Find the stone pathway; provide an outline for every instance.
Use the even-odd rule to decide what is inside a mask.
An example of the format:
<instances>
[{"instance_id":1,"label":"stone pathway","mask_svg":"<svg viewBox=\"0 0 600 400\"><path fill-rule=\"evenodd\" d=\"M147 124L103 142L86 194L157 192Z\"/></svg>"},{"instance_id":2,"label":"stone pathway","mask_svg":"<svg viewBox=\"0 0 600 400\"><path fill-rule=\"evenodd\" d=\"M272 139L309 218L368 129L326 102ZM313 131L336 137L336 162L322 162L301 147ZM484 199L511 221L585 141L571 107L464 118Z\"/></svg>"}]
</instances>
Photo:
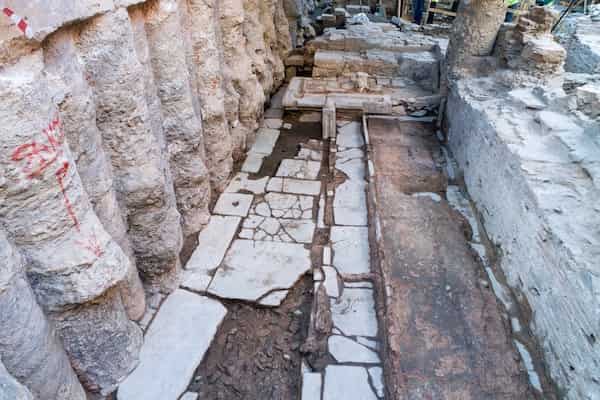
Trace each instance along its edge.
<instances>
[{"instance_id":1,"label":"stone pathway","mask_svg":"<svg viewBox=\"0 0 600 400\"><path fill-rule=\"evenodd\" d=\"M329 360L324 367L313 371L308 366L303 373L302 400L333 400L340 399L375 400L384 398L384 392L379 335L371 271L366 190L367 186L365 144L360 123L346 121L338 123L337 139L331 139L330 158L332 184L326 194L326 203L329 211L329 244L323 247L322 267L314 272L316 297L321 286L325 287L332 324L332 331L327 335L326 344ZM316 301L313 316L326 312Z\"/></svg>"}]
</instances>

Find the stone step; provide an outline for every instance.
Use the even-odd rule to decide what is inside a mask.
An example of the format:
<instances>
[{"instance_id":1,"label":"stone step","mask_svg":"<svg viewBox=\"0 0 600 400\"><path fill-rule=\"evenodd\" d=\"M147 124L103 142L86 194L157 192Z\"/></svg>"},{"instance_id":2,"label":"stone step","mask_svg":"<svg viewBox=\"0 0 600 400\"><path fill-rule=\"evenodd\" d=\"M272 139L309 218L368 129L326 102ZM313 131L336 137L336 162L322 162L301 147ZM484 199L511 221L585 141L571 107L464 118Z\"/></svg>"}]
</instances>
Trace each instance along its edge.
<instances>
[{"instance_id":1,"label":"stone step","mask_svg":"<svg viewBox=\"0 0 600 400\"><path fill-rule=\"evenodd\" d=\"M167 297L147 332L141 352L139 365L121 384L117 393L117 400L177 400L186 390L194 374L227 312L226 308L218 301L183 290L179 289Z\"/></svg>"}]
</instances>

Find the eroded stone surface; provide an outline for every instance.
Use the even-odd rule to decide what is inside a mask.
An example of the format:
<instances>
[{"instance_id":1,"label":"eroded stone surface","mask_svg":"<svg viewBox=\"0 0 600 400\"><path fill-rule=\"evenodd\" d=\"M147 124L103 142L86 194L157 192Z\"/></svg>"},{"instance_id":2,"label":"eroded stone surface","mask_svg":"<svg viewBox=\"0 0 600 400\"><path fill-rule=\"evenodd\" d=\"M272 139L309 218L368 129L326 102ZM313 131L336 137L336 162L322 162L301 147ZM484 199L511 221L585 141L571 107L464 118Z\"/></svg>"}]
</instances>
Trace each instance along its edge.
<instances>
[{"instance_id":1,"label":"eroded stone surface","mask_svg":"<svg viewBox=\"0 0 600 400\"><path fill-rule=\"evenodd\" d=\"M277 289L281 290L290 288L299 278L311 268L309 251L300 244L256 241L246 240L236 240L228 252L222 265L218 270L208 290L211 294L225 298L256 301L266 294Z\"/></svg>"},{"instance_id":2,"label":"eroded stone surface","mask_svg":"<svg viewBox=\"0 0 600 400\"><path fill-rule=\"evenodd\" d=\"M119 400L157 400L178 399L185 391L197 367L200 363L227 311L219 302L184 290L178 289L167 298L147 331L140 355L140 365L122 382L116 395Z\"/></svg>"},{"instance_id":3,"label":"eroded stone surface","mask_svg":"<svg viewBox=\"0 0 600 400\"><path fill-rule=\"evenodd\" d=\"M225 192L231 193L235 193L245 191L251 192L254 194L261 194L265 193L265 188L269 179L268 177L265 177L257 179L250 179L248 173L240 172L233 178L225 190Z\"/></svg>"},{"instance_id":4,"label":"eroded stone surface","mask_svg":"<svg viewBox=\"0 0 600 400\"><path fill-rule=\"evenodd\" d=\"M312 243L313 236L315 228L315 223L310 220L279 219L270 217L264 217L257 215L251 215L244 220L240 237L247 239L283 242Z\"/></svg>"}]
</instances>

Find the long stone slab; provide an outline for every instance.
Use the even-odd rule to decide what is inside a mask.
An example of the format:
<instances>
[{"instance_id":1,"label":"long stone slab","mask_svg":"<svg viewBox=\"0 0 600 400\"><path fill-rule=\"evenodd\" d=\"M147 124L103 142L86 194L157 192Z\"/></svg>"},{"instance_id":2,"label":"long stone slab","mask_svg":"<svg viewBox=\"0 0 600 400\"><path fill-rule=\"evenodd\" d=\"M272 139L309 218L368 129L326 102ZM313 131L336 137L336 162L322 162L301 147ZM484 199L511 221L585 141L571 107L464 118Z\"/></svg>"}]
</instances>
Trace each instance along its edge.
<instances>
[{"instance_id":1,"label":"long stone slab","mask_svg":"<svg viewBox=\"0 0 600 400\"><path fill-rule=\"evenodd\" d=\"M201 361L227 311L223 305L215 300L180 289L178 289L166 299L146 333L145 341L141 350L139 366L124 380L117 391L117 400L177 400L185 392L194 373Z\"/></svg>"},{"instance_id":2,"label":"long stone slab","mask_svg":"<svg viewBox=\"0 0 600 400\"><path fill-rule=\"evenodd\" d=\"M323 400L378 400L369 383L369 376L365 368L357 366L343 366L331 365L326 367Z\"/></svg>"},{"instance_id":3,"label":"long stone slab","mask_svg":"<svg viewBox=\"0 0 600 400\"><path fill-rule=\"evenodd\" d=\"M377 336L378 329L375 305L373 294L373 290L369 289L347 288L342 292L342 296L337 300L331 299L331 309L334 326L340 330L344 335L353 336L358 336L373 337Z\"/></svg>"},{"instance_id":4,"label":"long stone slab","mask_svg":"<svg viewBox=\"0 0 600 400\"><path fill-rule=\"evenodd\" d=\"M230 244L240 224L241 218L233 216L223 216L213 215L208 224L198 236L198 245L185 267L184 280L182 286L193 290L204 291L206 290L212 278L212 274L221 263Z\"/></svg>"},{"instance_id":5,"label":"long stone slab","mask_svg":"<svg viewBox=\"0 0 600 400\"><path fill-rule=\"evenodd\" d=\"M271 291L287 289L293 286L297 280L311 268L310 252L302 244L245 240L236 240L228 252L222 265L217 271L208 290L209 293L223 298L243 300L256 301Z\"/></svg>"},{"instance_id":6,"label":"long stone slab","mask_svg":"<svg viewBox=\"0 0 600 400\"><path fill-rule=\"evenodd\" d=\"M369 273L370 269L369 240L367 227L358 227L334 226L331 230L331 238L334 255L333 256L333 264L342 275L347 274L356 274Z\"/></svg>"}]
</instances>

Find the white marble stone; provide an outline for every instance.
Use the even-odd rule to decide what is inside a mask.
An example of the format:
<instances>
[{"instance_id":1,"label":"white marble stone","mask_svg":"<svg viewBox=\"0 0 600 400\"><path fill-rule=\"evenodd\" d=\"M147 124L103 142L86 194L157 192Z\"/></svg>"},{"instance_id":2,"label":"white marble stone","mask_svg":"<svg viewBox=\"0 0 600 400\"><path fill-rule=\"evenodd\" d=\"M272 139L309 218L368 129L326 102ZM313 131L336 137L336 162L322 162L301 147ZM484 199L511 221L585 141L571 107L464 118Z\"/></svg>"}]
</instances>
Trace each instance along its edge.
<instances>
[{"instance_id":1,"label":"white marble stone","mask_svg":"<svg viewBox=\"0 0 600 400\"><path fill-rule=\"evenodd\" d=\"M333 264L342 275L347 274L361 274L370 272L370 257L369 250L368 227L349 227L335 226L331 228L331 239L333 250Z\"/></svg>"},{"instance_id":2,"label":"white marble stone","mask_svg":"<svg viewBox=\"0 0 600 400\"><path fill-rule=\"evenodd\" d=\"M264 306L275 307L280 306L287 296L290 290L278 290L270 293L261 299L260 298L259 304Z\"/></svg>"},{"instance_id":3,"label":"white marble stone","mask_svg":"<svg viewBox=\"0 0 600 400\"><path fill-rule=\"evenodd\" d=\"M323 264L326 265L331 265L332 261L331 247L329 246L324 246L323 249L323 256L322 254Z\"/></svg>"},{"instance_id":4,"label":"white marble stone","mask_svg":"<svg viewBox=\"0 0 600 400\"><path fill-rule=\"evenodd\" d=\"M318 178L321 165L320 162L303 160L289 159L283 159L275 175L281 177L287 177L301 179L315 180Z\"/></svg>"},{"instance_id":5,"label":"white marble stone","mask_svg":"<svg viewBox=\"0 0 600 400\"><path fill-rule=\"evenodd\" d=\"M272 153L280 133L277 129L260 128L257 133L256 140L249 153L264 155L262 156L268 156Z\"/></svg>"},{"instance_id":6,"label":"white marble stone","mask_svg":"<svg viewBox=\"0 0 600 400\"><path fill-rule=\"evenodd\" d=\"M540 379L538 374L533 363L533 360L529 352L525 346L517 340L513 340L518 350L529 377L530 384L539 392L543 392Z\"/></svg>"},{"instance_id":7,"label":"white marble stone","mask_svg":"<svg viewBox=\"0 0 600 400\"><path fill-rule=\"evenodd\" d=\"M338 363L353 363L380 364L380 359L376 352L366 347L347 337L337 335L333 335L328 338L328 349L330 353Z\"/></svg>"},{"instance_id":8,"label":"white marble stone","mask_svg":"<svg viewBox=\"0 0 600 400\"><path fill-rule=\"evenodd\" d=\"M326 291L328 296L336 298L340 296L340 291L337 272L334 267L323 266L323 270L325 278L324 283Z\"/></svg>"},{"instance_id":9,"label":"white marble stone","mask_svg":"<svg viewBox=\"0 0 600 400\"><path fill-rule=\"evenodd\" d=\"M225 192L230 193L234 193L242 191L246 191L251 192L255 194L265 194L265 187L269 178L265 177L257 180L250 179L248 173L241 172L237 174L231 181L225 190Z\"/></svg>"},{"instance_id":10,"label":"white marble stone","mask_svg":"<svg viewBox=\"0 0 600 400\"><path fill-rule=\"evenodd\" d=\"M214 214L228 215L245 217L247 215L253 200L253 195L234 193L223 193L219 198L214 208Z\"/></svg>"},{"instance_id":11,"label":"white marble stone","mask_svg":"<svg viewBox=\"0 0 600 400\"><path fill-rule=\"evenodd\" d=\"M182 400L198 400L198 393L192 392L187 392L179 399Z\"/></svg>"},{"instance_id":12,"label":"white marble stone","mask_svg":"<svg viewBox=\"0 0 600 400\"><path fill-rule=\"evenodd\" d=\"M333 205L335 225L358 226L366 226L368 223L367 200L366 195L366 185L362 182L358 182L351 180L347 180L338 186L335 191L335 195Z\"/></svg>"},{"instance_id":13,"label":"white marble stone","mask_svg":"<svg viewBox=\"0 0 600 400\"><path fill-rule=\"evenodd\" d=\"M202 230L198 236L198 245L186 265L184 275L182 286L194 290L201 291L205 291L209 284L215 269L220 265L229 246L240 224L241 218L232 216L224 216L212 215L208 225Z\"/></svg>"},{"instance_id":14,"label":"white marble stone","mask_svg":"<svg viewBox=\"0 0 600 400\"><path fill-rule=\"evenodd\" d=\"M321 400L322 377L321 373L305 372L302 379L302 391L301 400Z\"/></svg>"},{"instance_id":15,"label":"white marble stone","mask_svg":"<svg viewBox=\"0 0 600 400\"><path fill-rule=\"evenodd\" d=\"M322 118L322 116L320 112L305 112L299 117L299 121L302 122L311 122L315 123L317 122L321 122Z\"/></svg>"},{"instance_id":16,"label":"white marble stone","mask_svg":"<svg viewBox=\"0 0 600 400\"><path fill-rule=\"evenodd\" d=\"M377 400L376 396L373 392L369 383L369 377L366 369L358 366L346 366L330 365L326 367L324 383L323 400Z\"/></svg>"},{"instance_id":17,"label":"white marble stone","mask_svg":"<svg viewBox=\"0 0 600 400\"><path fill-rule=\"evenodd\" d=\"M242 172L251 173L258 173L260 170L264 159L264 155L253 153L248 153L244 162L241 169Z\"/></svg>"},{"instance_id":18,"label":"white marble stone","mask_svg":"<svg viewBox=\"0 0 600 400\"><path fill-rule=\"evenodd\" d=\"M274 177L269 180L269 182L267 186L267 191L270 192L282 192L283 188L283 179L285 178L278 177Z\"/></svg>"},{"instance_id":19,"label":"white marble stone","mask_svg":"<svg viewBox=\"0 0 600 400\"><path fill-rule=\"evenodd\" d=\"M377 322L375 306L372 290L368 289L346 288L339 299L331 299L331 306L332 316L335 327L348 336L358 336L375 337L377 334Z\"/></svg>"},{"instance_id":20,"label":"white marble stone","mask_svg":"<svg viewBox=\"0 0 600 400\"><path fill-rule=\"evenodd\" d=\"M208 289L209 293L223 298L256 301L266 294L274 290L282 290L291 288L297 280L311 268L310 252L301 244L244 240L235 240L227 253L221 266L217 271Z\"/></svg>"},{"instance_id":21,"label":"white marble stone","mask_svg":"<svg viewBox=\"0 0 600 400\"><path fill-rule=\"evenodd\" d=\"M357 336L356 341L362 345L376 351L379 349L379 344L377 341L367 338L359 336Z\"/></svg>"},{"instance_id":22,"label":"white marble stone","mask_svg":"<svg viewBox=\"0 0 600 400\"><path fill-rule=\"evenodd\" d=\"M419 192L417 193L413 193L412 196L415 197L422 197L429 198L434 201L437 202L441 202L442 199L440 195L436 193L428 192Z\"/></svg>"},{"instance_id":23,"label":"white marble stone","mask_svg":"<svg viewBox=\"0 0 600 400\"><path fill-rule=\"evenodd\" d=\"M290 123L284 123L282 127L284 127L282 128L288 130L292 129L292 124Z\"/></svg>"},{"instance_id":24,"label":"white marble stone","mask_svg":"<svg viewBox=\"0 0 600 400\"><path fill-rule=\"evenodd\" d=\"M342 172L348 179L361 182L364 182L365 178L365 164L363 159L349 159L347 160L337 160L335 167L338 171ZM339 172L337 173L339 176Z\"/></svg>"},{"instance_id":25,"label":"white marble stone","mask_svg":"<svg viewBox=\"0 0 600 400\"><path fill-rule=\"evenodd\" d=\"M179 289L168 296L148 329L140 354L139 366L120 384L117 395L118 400L176 400L185 392L196 369L200 363L227 311L218 301L183 290Z\"/></svg>"},{"instance_id":26,"label":"white marble stone","mask_svg":"<svg viewBox=\"0 0 600 400\"><path fill-rule=\"evenodd\" d=\"M375 390L378 397L383 398L385 393L384 393L383 370L381 367L372 367L368 369L369 376L370 374L372 384Z\"/></svg>"},{"instance_id":27,"label":"white marble stone","mask_svg":"<svg viewBox=\"0 0 600 400\"><path fill-rule=\"evenodd\" d=\"M321 190L321 181L306 180L302 180L290 178L284 178L283 183L283 187L282 191L286 193L307 195L318 196Z\"/></svg>"},{"instance_id":28,"label":"white marble stone","mask_svg":"<svg viewBox=\"0 0 600 400\"><path fill-rule=\"evenodd\" d=\"M304 147L303 147L294 158L294 159L303 160L322 161L323 156L323 152L320 150L316 150Z\"/></svg>"},{"instance_id":29,"label":"white marble stone","mask_svg":"<svg viewBox=\"0 0 600 400\"><path fill-rule=\"evenodd\" d=\"M362 133L362 128L360 122L351 122L338 129L337 143L339 147L354 148L361 147L365 145L364 139Z\"/></svg>"},{"instance_id":30,"label":"white marble stone","mask_svg":"<svg viewBox=\"0 0 600 400\"><path fill-rule=\"evenodd\" d=\"M283 122L281 119L277 118L268 118L264 119L262 124L264 128L275 129L280 129L282 126Z\"/></svg>"},{"instance_id":31,"label":"white marble stone","mask_svg":"<svg viewBox=\"0 0 600 400\"><path fill-rule=\"evenodd\" d=\"M314 234L315 227L315 223L310 220L287 220L283 219L279 221L282 225L285 232L295 241L299 243L312 243Z\"/></svg>"}]
</instances>

